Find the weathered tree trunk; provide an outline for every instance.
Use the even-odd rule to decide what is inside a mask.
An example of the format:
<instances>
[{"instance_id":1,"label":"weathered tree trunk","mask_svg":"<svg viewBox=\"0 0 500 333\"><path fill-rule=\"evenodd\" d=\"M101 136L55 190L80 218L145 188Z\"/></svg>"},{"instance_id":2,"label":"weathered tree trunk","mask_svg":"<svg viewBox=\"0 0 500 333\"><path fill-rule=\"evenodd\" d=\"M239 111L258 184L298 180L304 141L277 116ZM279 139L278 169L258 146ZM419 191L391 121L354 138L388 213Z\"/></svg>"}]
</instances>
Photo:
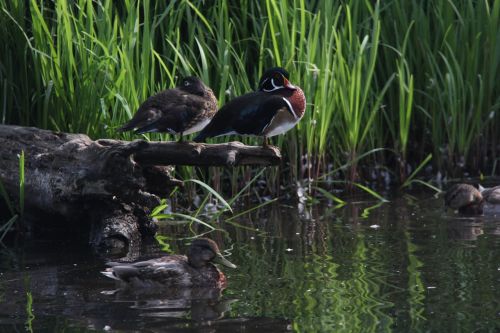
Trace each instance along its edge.
<instances>
[{"instance_id":1,"label":"weathered tree trunk","mask_svg":"<svg viewBox=\"0 0 500 333\"><path fill-rule=\"evenodd\" d=\"M19 153L25 151L25 205L27 209L35 209L47 214L60 216L67 220L77 224L86 223L90 225L90 241L93 246L120 247L136 246L143 237L154 236L155 225L148 215L151 209L159 204L161 196L166 195L171 188L183 183L170 177L168 165L231 166L254 164L261 165L271 165L280 163L280 154L277 148L265 148L248 146L235 142L213 145L192 143L132 141L132 142L104 139L93 141L86 135L61 133L27 127L0 125L0 178L11 197L17 197L19 177L18 173Z\"/></svg>"}]
</instances>

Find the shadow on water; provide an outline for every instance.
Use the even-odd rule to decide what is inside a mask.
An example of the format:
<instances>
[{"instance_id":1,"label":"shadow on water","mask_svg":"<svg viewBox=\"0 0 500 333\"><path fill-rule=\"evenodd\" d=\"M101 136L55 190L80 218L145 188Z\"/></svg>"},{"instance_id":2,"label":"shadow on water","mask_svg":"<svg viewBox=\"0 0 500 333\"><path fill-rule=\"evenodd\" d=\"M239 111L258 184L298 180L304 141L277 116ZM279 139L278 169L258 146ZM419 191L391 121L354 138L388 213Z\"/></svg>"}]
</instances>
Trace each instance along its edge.
<instances>
[{"instance_id":1,"label":"shadow on water","mask_svg":"<svg viewBox=\"0 0 500 333\"><path fill-rule=\"evenodd\" d=\"M104 260L70 246L62 247L58 242L26 244L22 247L0 249L0 331L91 331L96 330L166 332L331 332L428 332L495 331L500 329L500 250L500 216L464 218L443 210L442 200L420 194L397 196L385 204L354 198L343 208L316 205L305 209L276 205L233 220L243 228L227 222L220 225L229 233L212 233L208 236L215 239L238 268L234 270L224 269L229 282L226 290L149 290L145 291L115 290L114 282L98 273L104 266ZM165 232L188 236L186 227L166 227ZM182 241L174 241L171 246L175 252L182 252Z\"/></svg>"}]
</instances>

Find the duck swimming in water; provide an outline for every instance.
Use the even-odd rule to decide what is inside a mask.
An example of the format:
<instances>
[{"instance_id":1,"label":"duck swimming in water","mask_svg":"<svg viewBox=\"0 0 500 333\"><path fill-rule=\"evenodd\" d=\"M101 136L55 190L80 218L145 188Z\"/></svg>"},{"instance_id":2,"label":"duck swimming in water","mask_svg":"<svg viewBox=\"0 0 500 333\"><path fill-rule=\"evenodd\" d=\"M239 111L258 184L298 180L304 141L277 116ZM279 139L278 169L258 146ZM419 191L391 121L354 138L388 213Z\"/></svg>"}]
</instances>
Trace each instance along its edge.
<instances>
[{"instance_id":1,"label":"duck swimming in water","mask_svg":"<svg viewBox=\"0 0 500 333\"><path fill-rule=\"evenodd\" d=\"M128 285L135 287L151 287L155 286L174 287L207 287L224 288L226 283L226 279L224 275L213 263L218 263L231 268L237 267L222 256L216 243L210 239L204 238L193 240L188 250L187 256L181 255L169 255L159 258L133 263L108 263L110 267L101 273L110 278L121 281Z\"/></svg>"},{"instance_id":2,"label":"duck swimming in water","mask_svg":"<svg viewBox=\"0 0 500 333\"><path fill-rule=\"evenodd\" d=\"M500 213L500 186L496 186L491 188L484 188L481 186L477 188L469 184L455 184L446 191L445 196L445 206L458 210L459 214L470 215L481 215L484 213L490 214L495 213Z\"/></svg>"},{"instance_id":3,"label":"duck swimming in water","mask_svg":"<svg viewBox=\"0 0 500 333\"><path fill-rule=\"evenodd\" d=\"M480 191L473 186L469 184L455 184L446 191L444 199L445 201L445 206L450 207L451 209L458 210L459 214L470 215L479 215L483 213L483 197Z\"/></svg>"},{"instance_id":4,"label":"duck swimming in water","mask_svg":"<svg viewBox=\"0 0 500 333\"><path fill-rule=\"evenodd\" d=\"M500 186L496 186L489 188L485 188L480 185L479 186L479 191L480 191L482 195L484 200L484 204L483 209L484 213L500 213Z\"/></svg>"}]
</instances>

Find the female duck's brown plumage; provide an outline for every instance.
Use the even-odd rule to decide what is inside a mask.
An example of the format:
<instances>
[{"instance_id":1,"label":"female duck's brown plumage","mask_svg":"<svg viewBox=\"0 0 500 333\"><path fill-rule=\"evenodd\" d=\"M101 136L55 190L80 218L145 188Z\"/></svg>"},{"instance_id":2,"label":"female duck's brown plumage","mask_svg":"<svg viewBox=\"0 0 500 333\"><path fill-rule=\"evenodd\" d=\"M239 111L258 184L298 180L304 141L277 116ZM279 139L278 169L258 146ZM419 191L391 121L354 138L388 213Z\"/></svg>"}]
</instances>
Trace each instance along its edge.
<instances>
[{"instance_id":1,"label":"female duck's brown plumage","mask_svg":"<svg viewBox=\"0 0 500 333\"><path fill-rule=\"evenodd\" d=\"M469 184L455 184L445 193L445 205L453 209L457 209L461 214L472 215L480 215L484 213L491 213L500 212L500 186L496 186L491 188L484 188L479 185L479 189Z\"/></svg>"},{"instance_id":2,"label":"female duck's brown plumage","mask_svg":"<svg viewBox=\"0 0 500 333\"><path fill-rule=\"evenodd\" d=\"M211 120L217 110L217 100L211 89L204 85L204 84L198 77L187 77L182 80L180 85L173 89L165 90L147 99L140 107L132 119L120 128L120 131L124 131L135 130L136 134L152 132L166 132L172 134L180 134L180 141L182 141L182 136L202 130Z\"/></svg>"},{"instance_id":3,"label":"female duck's brown plumage","mask_svg":"<svg viewBox=\"0 0 500 333\"><path fill-rule=\"evenodd\" d=\"M306 100L303 91L297 86L290 84L288 72L282 68L276 67L266 71L260 80L258 91L249 93L235 98L224 105L216 114L212 120L199 134L193 141L200 142L207 138L232 134L260 136L264 137L264 146L267 145L267 138L284 133L294 127L304 115L306 104Z\"/></svg>"},{"instance_id":4,"label":"female duck's brown plumage","mask_svg":"<svg viewBox=\"0 0 500 333\"><path fill-rule=\"evenodd\" d=\"M483 203L484 205L483 197L480 191L473 186L468 184L455 184L446 191L445 196L445 204L446 206L459 211L459 213L469 215L479 215L483 213Z\"/></svg>"},{"instance_id":5,"label":"female duck's brown plumage","mask_svg":"<svg viewBox=\"0 0 500 333\"><path fill-rule=\"evenodd\" d=\"M133 287L151 287L155 286L176 287L209 287L224 288L226 281L224 274L220 271L212 263L219 263L228 267L235 268L236 266L223 257L214 241L204 238L193 240L188 251L187 256L179 255L170 255L155 259L133 263L108 263L110 267L102 272L105 276L121 281Z\"/></svg>"}]
</instances>

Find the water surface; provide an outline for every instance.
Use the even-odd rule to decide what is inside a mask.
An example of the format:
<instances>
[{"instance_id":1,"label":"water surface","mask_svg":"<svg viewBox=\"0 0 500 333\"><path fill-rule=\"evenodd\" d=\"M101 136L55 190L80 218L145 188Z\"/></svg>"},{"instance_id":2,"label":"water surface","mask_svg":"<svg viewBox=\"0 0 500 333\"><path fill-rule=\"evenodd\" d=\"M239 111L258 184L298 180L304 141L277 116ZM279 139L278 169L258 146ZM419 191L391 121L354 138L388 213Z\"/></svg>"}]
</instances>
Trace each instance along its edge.
<instances>
[{"instance_id":1,"label":"water surface","mask_svg":"<svg viewBox=\"0 0 500 333\"><path fill-rule=\"evenodd\" d=\"M105 259L81 248L59 240L27 242L21 245L0 249L0 332L33 332L83 332L111 330L117 332L324 332L500 332L500 216L465 218L443 210L442 201L426 194L412 195L395 195L389 203L379 204L366 198L353 198L347 206L337 208L322 204L303 207L292 205L274 205L235 219L236 225L222 222L220 226L229 233L215 232L208 235L219 243L230 260L239 266L235 271L224 267L229 283L225 290L144 291L140 292L116 291L114 282L101 275ZM166 232L184 236L191 235L186 227L166 227ZM174 252L182 252L186 241L177 240L169 243ZM145 249L137 259L156 255L153 249Z\"/></svg>"}]
</instances>

